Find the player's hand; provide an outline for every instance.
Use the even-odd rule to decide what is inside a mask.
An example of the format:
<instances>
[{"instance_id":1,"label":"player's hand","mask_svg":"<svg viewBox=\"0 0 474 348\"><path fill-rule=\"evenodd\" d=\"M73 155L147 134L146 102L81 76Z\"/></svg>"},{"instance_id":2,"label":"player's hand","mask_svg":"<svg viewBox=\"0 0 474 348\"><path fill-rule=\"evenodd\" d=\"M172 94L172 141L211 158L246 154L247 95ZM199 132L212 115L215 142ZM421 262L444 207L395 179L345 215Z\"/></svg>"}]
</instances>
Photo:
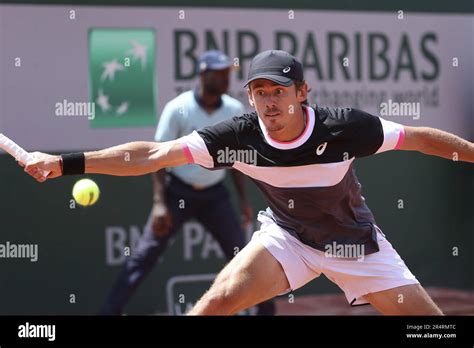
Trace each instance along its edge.
<instances>
[{"instance_id":1,"label":"player's hand","mask_svg":"<svg viewBox=\"0 0 474 348\"><path fill-rule=\"evenodd\" d=\"M60 156L52 155L47 154L39 152L34 152L30 154L34 157L34 160L28 161L25 166L22 162L18 162L20 166L24 167L25 172L26 172L33 177L39 182L43 182L50 179L58 177L62 175L61 171L60 162ZM43 176L42 172L50 172L48 176L46 177Z\"/></svg>"},{"instance_id":2,"label":"player's hand","mask_svg":"<svg viewBox=\"0 0 474 348\"><path fill-rule=\"evenodd\" d=\"M246 225L247 226L252 223L253 217L253 210L251 206L248 202L244 201L240 203L242 224L243 229Z\"/></svg>"},{"instance_id":3,"label":"player's hand","mask_svg":"<svg viewBox=\"0 0 474 348\"><path fill-rule=\"evenodd\" d=\"M172 219L171 215L168 209L164 204L160 203L154 203L152 210L152 229L155 235L159 237L165 236L170 233Z\"/></svg>"}]
</instances>

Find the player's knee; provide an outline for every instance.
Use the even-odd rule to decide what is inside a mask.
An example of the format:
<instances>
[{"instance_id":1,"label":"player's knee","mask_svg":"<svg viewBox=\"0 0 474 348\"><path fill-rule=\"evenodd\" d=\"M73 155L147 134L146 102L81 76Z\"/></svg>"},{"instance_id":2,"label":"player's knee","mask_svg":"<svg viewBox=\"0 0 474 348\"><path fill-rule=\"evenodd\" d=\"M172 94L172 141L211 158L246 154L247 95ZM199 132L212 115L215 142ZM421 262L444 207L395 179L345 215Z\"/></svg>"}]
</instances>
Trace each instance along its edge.
<instances>
[{"instance_id":1,"label":"player's knee","mask_svg":"<svg viewBox=\"0 0 474 348\"><path fill-rule=\"evenodd\" d=\"M239 295L237 289L237 284L233 278L224 277L215 282L209 291L205 295L202 300L204 305L209 313L224 314L233 314L234 308L238 307Z\"/></svg>"},{"instance_id":2,"label":"player's knee","mask_svg":"<svg viewBox=\"0 0 474 348\"><path fill-rule=\"evenodd\" d=\"M215 292L208 292L201 301L202 314L207 315L224 315L229 314L229 303L225 296L221 293Z\"/></svg>"},{"instance_id":3,"label":"player's knee","mask_svg":"<svg viewBox=\"0 0 474 348\"><path fill-rule=\"evenodd\" d=\"M414 315L431 316L444 316L444 314L441 310L437 305L433 303L429 303L428 305L424 306L424 308L420 308L416 310L415 311Z\"/></svg>"}]
</instances>

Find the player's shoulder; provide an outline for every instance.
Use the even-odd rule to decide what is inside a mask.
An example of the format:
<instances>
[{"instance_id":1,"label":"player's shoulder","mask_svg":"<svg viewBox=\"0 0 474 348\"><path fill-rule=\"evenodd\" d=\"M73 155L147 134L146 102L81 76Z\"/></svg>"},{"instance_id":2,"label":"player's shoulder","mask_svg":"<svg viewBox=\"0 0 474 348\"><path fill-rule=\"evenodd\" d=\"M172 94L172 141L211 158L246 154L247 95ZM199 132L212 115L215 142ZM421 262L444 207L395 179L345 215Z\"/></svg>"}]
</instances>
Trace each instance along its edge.
<instances>
[{"instance_id":1,"label":"player's shoulder","mask_svg":"<svg viewBox=\"0 0 474 348\"><path fill-rule=\"evenodd\" d=\"M258 116L256 112L254 111L255 112L244 113L238 116L233 117L230 121L239 129L241 130L245 130L249 131L257 128L258 126Z\"/></svg>"},{"instance_id":2,"label":"player's shoulder","mask_svg":"<svg viewBox=\"0 0 474 348\"><path fill-rule=\"evenodd\" d=\"M249 135L257 129L258 125L258 117L255 111L251 113L244 113L240 115L234 116L226 120L220 122L207 128L218 133L227 133L229 132L239 136Z\"/></svg>"},{"instance_id":3,"label":"player's shoulder","mask_svg":"<svg viewBox=\"0 0 474 348\"><path fill-rule=\"evenodd\" d=\"M258 126L258 117L255 112L253 113L245 113L238 116L234 116L226 120L207 127L202 128L197 131L198 134L209 143L225 144L230 147L238 147L245 143L250 139L255 139Z\"/></svg>"},{"instance_id":4,"label":"player's shoulder","mask_svg":"<svg viewBox=\"0 0 474 348\"><path fill-rule=\"evenodd\" d=\"M328 119L341 122L345 122L350 121L359 114L360 110L348 107L336 107L324 106L314 105L313 108L318 116L323 119Z\"/></svg>"},{"instance_id":5,"label":"player's shoulder","mask_svg":"<svg viewBox=\"0 0 474 348\"><path fill-rule=\"evenodd\" d=\"M377 117L357 108L345 107L337 107L319 106L315 105L313 108L319 120L329 126L348 126L362 123L370 121L377 121L378 117Z\"/></svg>"}]
</instances>

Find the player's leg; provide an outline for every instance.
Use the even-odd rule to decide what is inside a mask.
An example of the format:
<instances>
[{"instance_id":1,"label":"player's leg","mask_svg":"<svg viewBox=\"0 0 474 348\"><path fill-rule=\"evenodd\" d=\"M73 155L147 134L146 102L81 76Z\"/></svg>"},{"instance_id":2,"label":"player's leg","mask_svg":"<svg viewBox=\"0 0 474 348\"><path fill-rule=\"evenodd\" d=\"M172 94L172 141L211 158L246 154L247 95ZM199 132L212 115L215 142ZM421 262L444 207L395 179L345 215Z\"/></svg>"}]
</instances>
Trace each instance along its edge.
<instances>
[{"instance_id":1,"label":"player's leg","mask_svg":"<svg viewBox=\"0 0 474 348\"><path fill-rule=\"evenodd\" d=\"M169 239L175 235L185 221L189 219L193 212L192 202L188 202L185 209L179 209L179 200L183 198L183 194L179 194L179 187L173 187L171 183L167 190L166 194L167 206L171 213L172 221L169 234L162 236L156 236L152 228L151 214L145 227L144 232L140 239L136 248L127 259L114 284L104 303L100 313L102 315L119 315L124 311L122 310L136 290L153 268L159 258L166 249Z\"/></svg>"},{"instance_id":2,"label":"player's leg","mask_svg":"<svg viewBox=\"0 0 474 348\"><path fill-rule=\"evenodd\" d=\"M246 243L244 232L241 227L241 222L236 213L231 203L229 194L223 183L213 188L203 196L207 203L198 211L198 219L214 237L220 245L228 260L231 260L239 251L243 249ZM269 300L257 305L257 315L275 315L275 304L273 300Z\"/></svg>"},{"instance_id":3,"label":"player's leg","mask_svg":"<svg viewBox=\"0 0 474 348\"><path fill-rule=\"evenodd\" d=\"M231 315L274 297L288 290L290 286L282 267L272 254L256 239L252 239L250 243L232 259L218 275L211 287L197 303L189 313L191 315Z\"/></svg>"},{"instance_id":4,"label":"player's leg","mask_svg":"<svg viewBox=\"0 0 474 348\"><path fill-rule=\"evenodd\" d=\"M413 284L398 287L387 290L366 294L364 297L371 305L384 315L443 315L443 313L420 284Z\"/></svg>"},{"instance_id":5,"label":"player's leg","mask_svg":"<svg viewBox=\"0 0 474 348\"><path fill-rule=\"evenodd\" d=\"M344 292L349 303L357 305L368 303L383 314L388 315L442 315L441 311L432 300L406 265L400 256L380 230L376 226L379 251L362 257L357 260L340 258L328 258L321 252L321 258L324 265L323 272L328 278L340 286Z\"/></svg>"}]
</instances>

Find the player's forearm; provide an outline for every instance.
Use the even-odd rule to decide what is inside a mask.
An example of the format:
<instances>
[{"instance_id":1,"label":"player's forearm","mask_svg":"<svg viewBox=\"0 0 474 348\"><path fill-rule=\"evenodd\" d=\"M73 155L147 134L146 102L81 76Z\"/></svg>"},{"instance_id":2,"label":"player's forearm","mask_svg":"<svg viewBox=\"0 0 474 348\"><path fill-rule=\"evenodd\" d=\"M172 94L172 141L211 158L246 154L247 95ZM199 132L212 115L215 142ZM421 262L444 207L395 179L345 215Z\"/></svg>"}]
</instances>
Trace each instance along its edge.
<instances>
[{"instance_id":1,"label":"player's forearm","mask_svg":"<svg viewBox=\"0 0 474 348\"><path fill-rule=\"evenodd\" d=\"M132 142L101 150L89 152L85 152L85 173L91 173L104 174L118 176L135 176L155 172L160 169L160 164L158 160L158 156L161 144L152 142Z\"/></svg>"},{"instance_id":2,"label":"player's forearm","mask_svg":"<svg viewBox=\"0 0 474 348\"><path fill-rule=\"evenodd\" d=\"M437 129L425 127L406 127L405 149L419 151L426 154L440 157L452 160L456 160L474 163L474 143L468 141L453 134Z\"/></svg>"}]
</instances>

